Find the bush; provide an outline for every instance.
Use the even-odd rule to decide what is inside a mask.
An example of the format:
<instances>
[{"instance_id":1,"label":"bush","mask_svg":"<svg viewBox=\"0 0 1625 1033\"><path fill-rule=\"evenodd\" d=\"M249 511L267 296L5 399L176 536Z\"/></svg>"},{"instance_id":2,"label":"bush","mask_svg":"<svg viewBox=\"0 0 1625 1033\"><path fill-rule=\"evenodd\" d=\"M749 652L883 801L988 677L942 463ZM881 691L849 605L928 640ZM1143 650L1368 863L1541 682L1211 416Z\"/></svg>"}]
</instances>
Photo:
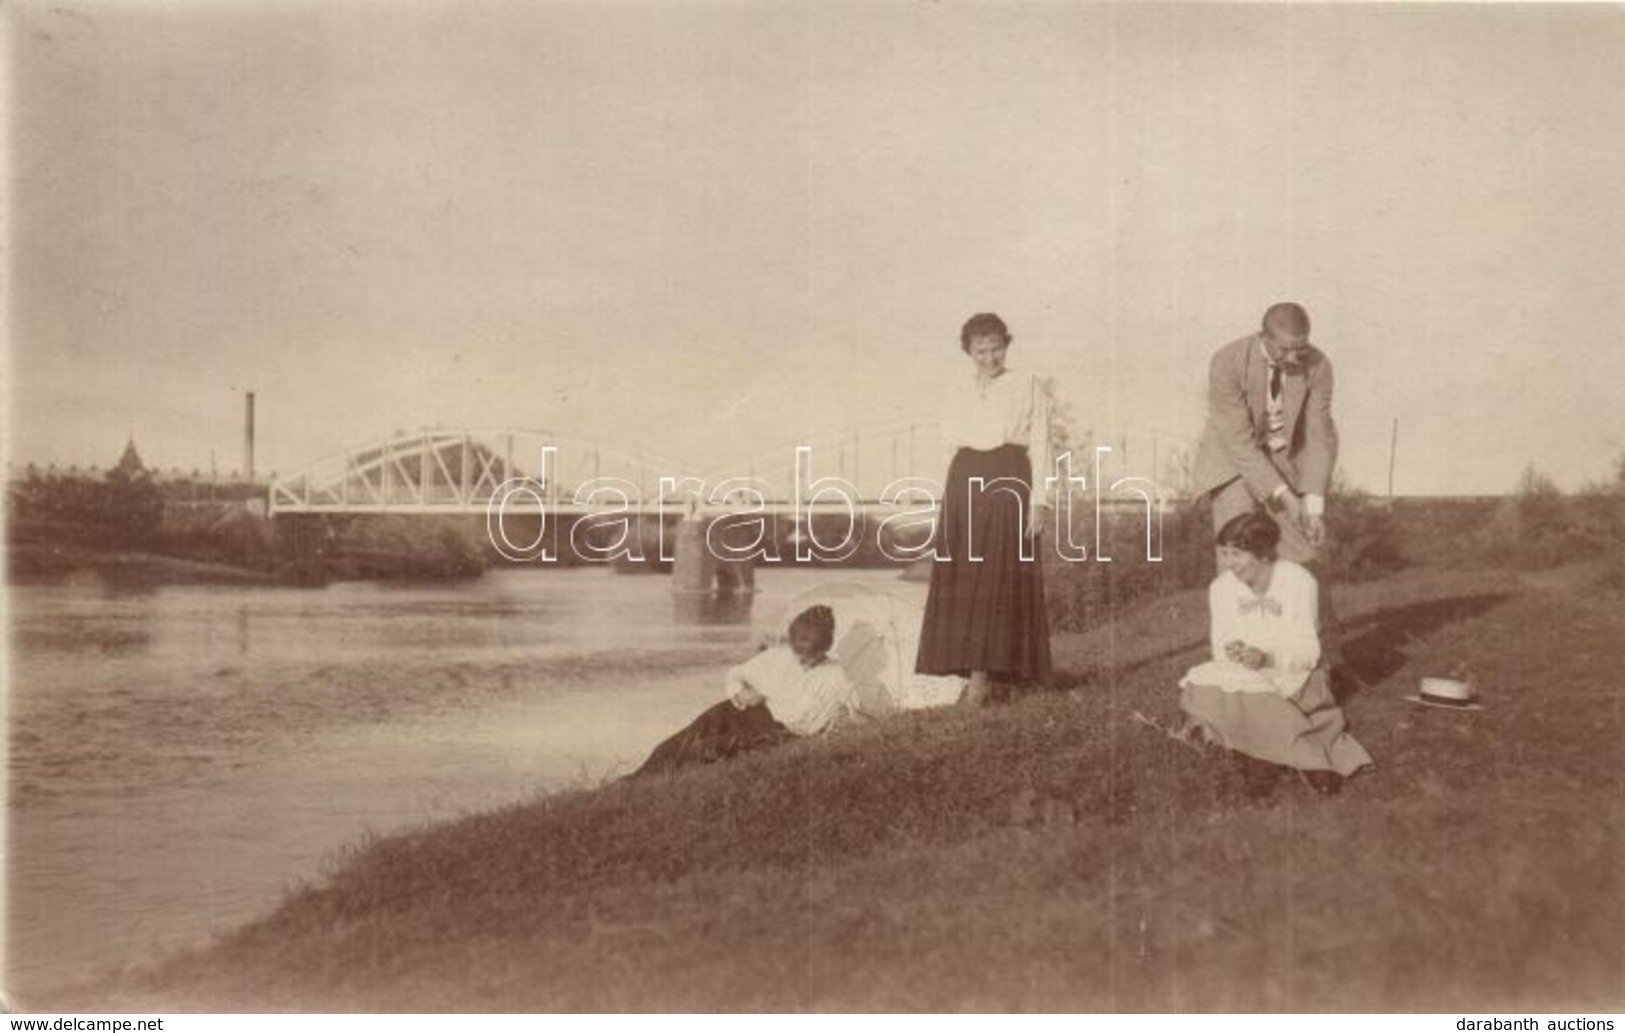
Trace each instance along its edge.
<instances>
[{"instance_id":1,"label":"bush","mask_svg":"<svg viewBox=\"0 0 1625 1033\"><path fill-rule=\"evenodd\" d=\"M1108 513L1101 529L1110 563L1098 562L1094 545L1094 510L1090 504L1073 508L1074 541L1090 543L1090 560L1078 562L1061 561L1050 549L1045 561L1046 598L1054 631L1082 631L1112 619L1120 608L1185 589L1206 586L1216 573L1211 508L1206 498L1171 508L1163 515L1160 561L1147 560L1144 515L1120 510ZM1363 581L1380 577L1406 565L1399 545L1397 523L1389 509L1367 493L1338 480L1327 508L1329 547L1324 568L1333 582Z\"/></svg>"},{"instance_id":2,"label":"bush","mask_svg":"<svg viewBox=\"0 0 1625 1033\"><path fill-rule=\"evenodd\" d=\"M443 579L477 577L486 569L485 540L471 522L443 516L407 516L379 515L355 518L335 534L330 556L361 578Z\"/></svg>"},{"instance_id":3,"label":"bush","mask_svg":"<svg viewBox=\"0 0 1625 1033\"><path fill-rule=\"evenodd\" d=\"M158 551L165 555L262 571L273 571L291 558L288 549L278 536L274 522L255 515L240 503L225 502L193 504L171 502L166 509Z\"/></svg>"},{"instance_id":4,"label":"bush","mask_svg":"<svg viewBox=\"0 0 1625 1033\"><path fill-rule=\"evenodd\" d=\"M1148 559L1144 513L1113 511L1103 517L1101 532L1105 553L1112 561L1101 562L1095 538L1095 516L1092 504L1073 507L1073 541L1087 546L1089 559L1072 561L1060 559L1046 534L1044 561L1047 605L1053 631L1082 631L1112 619L1120 608L1182 589L1207 584L1214 570L1209 511L1205 506L1185 504L1172 507L1162 516L1160 549L1153 530L1152 551L1158 552L1158 560Z\"/></svg>"},{"instance_id":5,"label":"bush","mask_svg":"<svg viewBox=\"0 0 1625 1033\"><path fill-rule=\"evenodd\" d=\"M142 548L156 543L165 508L162 493L149 477L114 469L101 480L83 476L43 477L33 475L8 487L7 502L14 540L33 538L93 548Z\"/></svg>"},{"instance_id":6,"label":"bush","mask_svg":"<svg viewBox=\"0 0 1625 1033\"><path fill-rule=\"evenodd\" d=\"M1594 585L1598 590L1614 595L1625 595L1625 549L1617 549L1604 555L1600 560L1594 580Z\"/></svg>"},{"instance_id":7,"label":"bush","mask_svg":"<svg viewBox=\"0 0 1625 1033\"><path fill-rule=\"evenodd\" d=\"M1477 536L1477 552L1483 562L1528 570L1549 568L1585 558L1599 542L1598 537L1605 534L1605 529L1588 519L1583 509L1564 497L1550 477L1531 466L1523 472L1513 493L1500 503L1491 518Z\"/></svg>"},{"instance_id":8,"label":"bush","mask_svg":"<svg viewBox=\"0 0 1625 1033\"><path fill-rule=\"evenodd\" d=\"M1596 565L1593 585L1601 590L1618 594L1625 593L1625 492L1620 489L1625 482L1617 481L1612 484L1591 487L1568 500L1572 536L1580 545L1585 557Z\"/></svg>"},{"instance_id":9,"label":"bush","mask_svg":"<svg viewBox=\"0 0 1625 1033\"><path fill-rule=\"evenodd\" d=\"M1324 565L1325 573L1334 582L1362 582L1382 577L1406 565L1400 542L1400 528L1392 510L1365 491L1349 484L1339 476L1334 483L1326 511L1327 541Z\"/></svg>"}]
</instances>

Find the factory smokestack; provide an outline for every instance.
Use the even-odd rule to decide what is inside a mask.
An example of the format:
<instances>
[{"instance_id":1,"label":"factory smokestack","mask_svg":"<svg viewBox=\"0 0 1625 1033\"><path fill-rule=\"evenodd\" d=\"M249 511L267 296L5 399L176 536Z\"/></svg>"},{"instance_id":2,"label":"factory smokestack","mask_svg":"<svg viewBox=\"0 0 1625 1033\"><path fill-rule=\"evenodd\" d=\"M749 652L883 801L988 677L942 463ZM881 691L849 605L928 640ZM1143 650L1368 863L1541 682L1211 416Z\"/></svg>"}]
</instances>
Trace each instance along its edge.
<instances>
[{"instance_id":1,"label":"factory smokestack","mask_svg":"<svg viewBox=\"0 0 1625 1033\"><path fill-rule=\"evenodd\" d=\"M244 454L244 469L247 480L253 482L255 474L255 393L249 390L245 395Z\"/></svg>"}]
</instances>

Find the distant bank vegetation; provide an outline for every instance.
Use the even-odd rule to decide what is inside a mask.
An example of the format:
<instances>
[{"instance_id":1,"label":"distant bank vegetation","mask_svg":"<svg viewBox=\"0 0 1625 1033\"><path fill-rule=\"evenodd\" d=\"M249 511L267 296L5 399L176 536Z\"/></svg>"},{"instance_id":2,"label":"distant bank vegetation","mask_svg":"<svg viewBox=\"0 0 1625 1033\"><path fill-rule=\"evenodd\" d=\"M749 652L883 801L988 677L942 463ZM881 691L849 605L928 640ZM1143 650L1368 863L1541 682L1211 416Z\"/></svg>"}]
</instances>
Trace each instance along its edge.
<instances>
[{"instance_id":1,"label":"distant bank vegetation","mask_svg":"<svg viewBox=\"0 0 1625 1033\"><path fill-rule=\"evenodd\" d=\"M1329 547L1324 566L1333 583L1366 583L1408 566L1535 571L1584 562L1597 568L1596 586L1625 592L1625 458L1617 461L1614 478L1566 494L1548 476L1530 466L1506 496L1451 499L1398 498L1393 505L1339 479L1327 509ZM1214 575L1211 514L1201 502L1170 507L1161 522L1160 562L1147 562L1144 516L1121 514L1103 524L1104 553L1112 560L1071 563L1050 556L1044 575L1053 628L1058 631L1083 631L1112 619L1121 608L1176 591L1205 585ZM1093 511L1083 507L1074 516L1076 541L1093 543Z\"/></svg>"},{"instance_id":2,"label":"distant bank vegetation","mask_svg":"<svg viewBox=\"0 0 1625 1033\"><path fill-rule=\"evenodd\" d=\"M308 585L355 579L441 580L475 577L504 561L488 541L484 518L475 516L389 515L301 516L269 520L256 511L253 485L234 483L210 500L208 486L152 477L130 445L118 464L103 473L31 471L8 484L7 546L13 580L47 579L87 565L106 567L111 553L168 558L193 565L170 569L168 579L242 581L244 574L267 582ZM1535 467L1524 471L1508 496L1461 499L1399 499L1392 505L1344 482L1336 484L1328 511L1330 549L1325 565L1334 582L1370 581L1404 566L1424 565L1535 570L1585 561L1599 565L1603 583L1625 591L1625 459L1622 455L1612 479L1566 494ZM1207 583L1213 573L1211 518L1205 504L1170 504L1153 531L1149 560L1144 512L1106 512L1097 543L1093 506L1074 506L1072 541L1087 545L1086 562L1063 562L1049 546L1043 549L1052 622L1058 632L1095 627L1122 606ZM568 533L556 523L549 528L554 552L565 566L583 562L568 546ZM870 524L854 565L886 565ZM132 575L166 580L165 567L146 562L122 565ZM774 525L778 538L790 528Z\"/></svg>"},{"instance_id":3,"label":"distant bank vegetation","mask_svg":"<svg viewBox=\"0 0 1625 1033\"><path fill-rule=\"evenodd\" d=\"M264 496L250 485L235 484L212 499L189 484L158 483L129 446L121 463L104 473L33 471L9 484L6 498L8 569L13 580L49 580L87 567L129 580L253 582L319 584L342 579L445 579L478 576L488 564L483 521L475 518L369 515L330 520L271 521L254 504Z\"/></svg>"}]
</instances>

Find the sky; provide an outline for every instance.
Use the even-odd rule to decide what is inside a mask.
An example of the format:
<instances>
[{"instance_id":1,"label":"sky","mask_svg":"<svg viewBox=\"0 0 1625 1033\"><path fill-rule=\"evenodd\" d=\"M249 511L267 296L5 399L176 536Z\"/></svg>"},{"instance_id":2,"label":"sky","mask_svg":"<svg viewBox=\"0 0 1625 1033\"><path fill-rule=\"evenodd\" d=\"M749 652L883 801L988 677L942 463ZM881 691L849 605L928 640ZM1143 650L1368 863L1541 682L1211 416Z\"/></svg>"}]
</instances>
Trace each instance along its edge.
<instances>
[{"instance_id":1,"label":"sky","mask_svg":"<svg viewBox=\"0 0 1625 1033\"><path fill-rule=\"evenodd\" d=\"M1279 299L1304 303L1336 371L1344 472L1364 488L1385 489L1393 420L1399 423L1395 487L1402 494L1500 493L1532 462L1569 488L1607 476L1625 441L1625 10L1616 6L1088 6L1053 3L735 3L25 2L9 6L10 460L110 465L131 434L152 465L228 469L241 463L241 391L258 393L259 469L289 473L339 449L421 426L541 427L716 464L749 450L934 410L943 379L965 373L957 327L974 311L998 311L1015 333L1010 363L1052 376L1078 430L1188 443L1201 431L1207 358Z\"/></svg>"}]
</instances>

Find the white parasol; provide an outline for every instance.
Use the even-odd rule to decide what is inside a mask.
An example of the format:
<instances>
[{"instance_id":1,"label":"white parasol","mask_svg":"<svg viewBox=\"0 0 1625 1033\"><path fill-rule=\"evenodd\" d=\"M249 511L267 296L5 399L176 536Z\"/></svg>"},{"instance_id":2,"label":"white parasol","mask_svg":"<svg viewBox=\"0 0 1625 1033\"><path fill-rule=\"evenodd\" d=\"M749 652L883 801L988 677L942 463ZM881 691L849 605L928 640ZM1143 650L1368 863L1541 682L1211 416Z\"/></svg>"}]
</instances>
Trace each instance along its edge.
<instances>
[{"instance_id":1,"label":"white parasol","mask_svg":"<svg viewBox=\"0 0 1625 1033\"><path fill-rule=\"evenodd\" d=\"M809 607L822 604L833 611L836 623L834 654L853 681L864 710L871 713L925 708L953 704L959 697L964 686L963 678L916 674L914 668L924 608L917 586L899 582L895 587L831 581L802 592L790 599L774 625L774 634L783 638L793 617Z\"/></svg>"}]
</instances>

